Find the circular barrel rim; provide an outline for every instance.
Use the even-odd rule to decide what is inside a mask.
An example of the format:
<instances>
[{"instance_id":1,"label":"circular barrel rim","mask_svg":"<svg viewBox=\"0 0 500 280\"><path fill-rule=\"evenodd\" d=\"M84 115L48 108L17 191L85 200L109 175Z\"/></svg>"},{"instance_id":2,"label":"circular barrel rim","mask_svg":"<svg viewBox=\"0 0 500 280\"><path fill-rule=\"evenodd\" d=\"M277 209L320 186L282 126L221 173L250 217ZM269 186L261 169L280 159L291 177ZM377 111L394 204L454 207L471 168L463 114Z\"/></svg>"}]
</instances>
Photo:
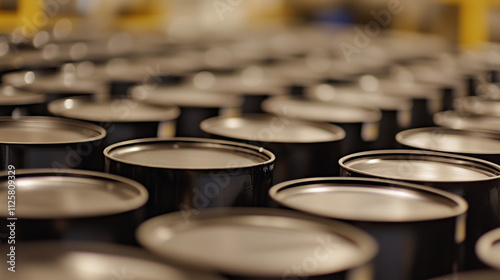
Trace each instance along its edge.
<instances>
[{"instance_id":1,"label":"circular barrel rim","mask_svg":"<svg viewBox=\"0 0 500 280\"><path fill-rule=\"evenodd\" d=\"M137 191L137 196L126 202L127 207L123 207L120 203L120 207L115 207L106 211L102 211L98 213L92 211L88 212L83 211L78 214L72 214L68 215L60 210L55 211L49 215L36 213L27 215L25 214L15 214L21 219L55 219L59 218L70 219L105 216L119 214L139 209L145 205L149 198L149 194L146 188L141 184L131 179L121 176L102 172L74 169L64 169L58 170L43 168L45 169L22 169L16 170L16 179L21 180L25 178L36 177L56 177L61 178L61 177L93 179L104 179L113 181L123 183ZM0 182L7 182L10 175L7 170L3 172L0 172Z\"/></svg>"},{"instance_id":2,"label":"circular barrel rim","mask_svg":"<svg viewBox=\"0 0 500 280\"><path fill-rule=\"evenodd\" d=\"M494 256L490 249L494 244L499 242L500 238L500 228L496 228L482 235L476 243L475 249L477 257L486 264L495 269L500 270L500 262L494 262Z\"/></svg>"},{"instance_id":3,"label":"circular barrel rim","mask_svg":"<svg viewBox=\"0 0 500 280\"><path fill-rule=\"evenodd\" d=\"M270 151L262 147L231 141L210 139L208 138L180 137L174 137L162 138L159 137L155 138L148 138L136 139L115 143L105 148L103 152L106 160L142 167L158 169L181 170L219 170L233 168L252 168L271 164L275 162L276 156ZM246 165L230 166L223 168L220 167L216 168L208 166L201 168L194 168L174 166L160 166L151 164L139 163L120 159L112 156L111 153L114 149L117 149L138 144L169 143L167 142L176 143L182 142L196 144L207 147L213 147L215 146L228 148L237 151L257 155L261 157L266 157L267 159L255 164Z\"/></svg>"}]
</instances>

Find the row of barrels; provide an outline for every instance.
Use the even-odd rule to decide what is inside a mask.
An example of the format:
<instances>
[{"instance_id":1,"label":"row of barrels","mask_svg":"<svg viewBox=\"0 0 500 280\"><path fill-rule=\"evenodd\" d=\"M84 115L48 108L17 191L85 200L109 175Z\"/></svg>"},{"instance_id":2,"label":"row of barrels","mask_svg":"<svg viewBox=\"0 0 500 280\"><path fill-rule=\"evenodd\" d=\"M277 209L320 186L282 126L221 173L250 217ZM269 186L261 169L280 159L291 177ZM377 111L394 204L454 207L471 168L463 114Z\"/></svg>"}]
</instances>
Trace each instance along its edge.
<instances>
[{"instance_id":1,"label":"row of barrels","mask_svg":"<svg viewBox=\"0 0 500 280\"><path fill-rule=\"evenodd\" d=\"M66 61L51 69L26 65L21 71L5 71L2 76L0 129L2 196L15 195L15 230L9 227L9 207L0 210L6 236L16 236L15 253L19 266L14 279L27 279L35 275L68 279L93 278L212 279L427 279L453 273L462 279L498 279L496 271L464 271L498 266L496 248L500 218L500 163L495 94L496 65L484 52L473 56L450 54L435 55L442 46L427 36L382 35L364 52L349 62L329 45L349 38L349 31L305 29L263 38L191 46L190 51L168 51L149 48L131 56L126 51L92 60ZM235 46L244 47L244 58L229 55ZM113 39L125 43L131 38L121 34ZM10 245L1 244L2 252L12 253ZM436 50L431 56L421 39ZM76 45L87 51L93 42ZM55 45L61 53L67 46L60 42ZM399 46L418 45L403 52ZM143 246L146 250L122 245ZM42 49L55 47L49 42Z\"/></svg>"}]
</instances>

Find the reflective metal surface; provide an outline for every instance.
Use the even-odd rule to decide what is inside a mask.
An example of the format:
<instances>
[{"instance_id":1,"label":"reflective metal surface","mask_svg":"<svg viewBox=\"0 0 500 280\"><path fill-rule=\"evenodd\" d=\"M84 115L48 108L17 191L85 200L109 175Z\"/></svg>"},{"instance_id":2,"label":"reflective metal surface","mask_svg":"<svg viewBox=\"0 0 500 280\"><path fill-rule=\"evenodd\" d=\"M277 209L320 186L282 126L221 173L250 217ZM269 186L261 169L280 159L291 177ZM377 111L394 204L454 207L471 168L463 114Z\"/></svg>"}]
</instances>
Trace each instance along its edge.
<instances>
[{"instance_id":1,"label":"reflective metal surface","mask_svg":"<svg viewBox=\"0 0 500 280\"><path fill-rule=\"evenodd\" d=\"M435 114L433 119L436 124L443 127L447 127L456 129L475 130L482 130L487 131L500 132L500 117L479 115L472 115L472 114L455 111L443 111Z\"/></svg>"},{"instance_id":2,"label":"reflective metal surface","mask_svg":"<svg viewBox=\"0 0 500 280\"><path fill-rule=\"evenodd\" d=\"M37 92L20 90L15 88L11 86L0 86L0 116L11 116L14 112L18 114L25 115L37 115L43 112L45 97L42 93ZM15 112L16 108L18 112Z\"/></svg>"},{"instance_id":3,"label":"reflective metal surface","mask_svg":"<svg viewBox=\"0 0 500 280\"><path fill-rule=\"evenodd\" d=\"M166 279L177 280L197 280L201 279L212 280L222 280L226 278L208 274L192 272L168 265L158 258L144 250L134 247L102 243L84 242L22 242L16 246L17 260L16 273L1 269L0 274L1 279L24 280L32 279L77 280L100 279L135 279L162 280ZM8 251L8 246L1 246L3 253Z\"/></svg>"},{"instance_id":4,"label":"reflective metal surface","mask_svg":"<svg viewBox=\"0 0 500 280\"><path fill-rule=\"evenodd\" d=\"M107 137L104 145L107 146L119 142L133 139L163 136L174 136L175 130L175 119L179 116L180 112L178 108L174 106L155 106L137 102L131 99L119 98L101 99L80 96L76 97L64 98L53 101L49 104L48 109L52 114L56 116L89 121L106 128L107 132Z\"/></svg>"},{"instance_id":5,"label":"reflective metal surface","mask_svg":"<svg viewBox=\"0 0 500 280\"><path fill-rule=\"evenodd\" d=\"M16 223L16 237L17 241L39 239L58 239L91 240L135 244L134 230L145 218L144 206L148 199L148 194L145 188L137 182L119 176L103 173L78 170L26 169L16 169L16 173L6 172L0 173L0 195L7 197L9 189L8 183L13 173L15 178L16 192L15 198L17 202L15 209L15 217L23 221ZM0 217L7 218L9 214L7 207L0 210Z\"/></svg>"},{"instance_id":6,"label":"reflective metal surface","mask_svg":"<svg viewBox=\"0 0 500 280\"><path fill-rule=\"evenodd\" d=\"M50 117L41 117L28 116L18 118L4 117L0 117L0 155L2 159L1 169L6 170L7 165L14 165L17 169L26 168L73 168L77 169L102 170L103 165L102 144L106 136L105 129L93 124L79 121Z\"/></svg>"},{"instance_id":7,"label":"reflective metal surface","mask_svg":"<svg viewBox=\"0 0 500 280\"><path fill-rule=\"evenodd\" d=\"M345 136L344 130L337 126L329 124L322 124L302 121L264 114L249 114L239 117L217 117L204 120L201 124L202 130L215 137L243 142L264 147L276 155L276 162L274 174L274 183L280 182L292 179L319 176L338 175L338 169L337 162L340 156L339 151L340 144Z\"/></svg>"},{"instance_id":8,"label":"reflective metal surface","mask_svg":"<svg viewBox=\"0 0 500 280\"><path fill-rule=\"evenodd\" d=\"M500 132L486 132L465 130L461 130L439 127L422 128L407 130L401 132L396 135L396 139L403 147L410 148L414 148L430 150L441 152L450 152L485 159L496 163L500 163Z\"/></svg>"},{"instance_id":9,"label":"reflective metal surface","mask_svg":"<svg viewBox=\"0 0 500 280\"><path fill-rule=\"evenodd\" d=\"M140 226L137 233L138 241L149 250L171 262L178 263L191 267L215 271L241 279L279 279L295 277L308 277L308 279L337 279L335 275L347 271L361 269L370 262L376 252L375 242L366 234L355 228L339 222L335 222L302 215L285 210L261 208L225 208L183 213L189 215L187 224L185 217L180 212L159 216L149 220ZM300 270L305 258L311 258L315 264L315 270ZM314 252L324 253L321 261L314 260ZM359 277L368 277L363 279L370 279L370 273ZM315 278L327 275L331 278ZM343 278L339 279L356 279L358 278ZM293 267L299 267L294 271Z\"/></svg>"},{"instance_id":10,"label":"reflective metal surface","mask_svg":"<svg viewBox=\"0 0 500 280\"><path fill-rule=\"evenodd\" d=\"M481 235L490 230L500 226L500 174L500 166L494 163L470 157L422 150L380 150L353 154L340 159L341 175L357 177L370 177L401 180L408 182L421 184L444 190L461 196L468 202L469 206L467 217L467 230L465 248L465 259L464 268L470 270L485 267L477 258L474 251L474 247L477 240Z\"/></svg>"},{"instance_id":11,"label":"reflective metal surface","mask_svg":"<svg viewBox=\"0 0 500 280\"><path fill-rule=\"evenodd\" d=\"M148 204L150 215L155 215L187 208L196 208L201 209L209 207L228 206L267 206L267 192L272 183L272 175L274 166L275 156L269 151L259 147L234 142L197 138L150 138L117 143L106 148L104 152L106 159L106 171L134 179L146 186L151 195Z\"/></svg>"},{"instance_id":12,"label":"reflective metal surface","mask_svg":"<svg viewBox=\"0 0 500 280\"><path fill-rule=\"evenodd\" d=\"M500 227L490 231L484 234L478 241L476 245L476 252L480 260L487 264L489 266L496 269L496 270L500 270L500 243L498 242L500 239Z\"/></svg>"},{"instance_id":13,"label":"reflective metal surface","mask_svg":"<svg viewBox=\"0 0 500 280\"><path fill-rule=\"evenodd\" d=\"M272 199L283 207L320 216L345 221L365 231L377 240L381 250L375 259L375 279L426 279L455 271L461 260L460 250L465 238L465 222L467 203L460 197L443 191L418 185L386 180L361 178L335 177L324 177L289 181L273 186L269 192Z\"/></svg>"}]
</instances>

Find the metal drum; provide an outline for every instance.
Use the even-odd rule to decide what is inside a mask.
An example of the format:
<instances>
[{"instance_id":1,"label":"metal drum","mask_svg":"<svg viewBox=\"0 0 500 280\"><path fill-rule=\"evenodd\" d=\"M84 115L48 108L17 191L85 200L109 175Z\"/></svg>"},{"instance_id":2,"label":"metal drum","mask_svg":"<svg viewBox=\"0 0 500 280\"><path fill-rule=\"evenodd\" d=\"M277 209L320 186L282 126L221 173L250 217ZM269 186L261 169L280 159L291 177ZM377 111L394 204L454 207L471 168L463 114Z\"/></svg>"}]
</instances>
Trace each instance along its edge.
<instances>
[{"instance_id":1,"label":"metal drum","mask_svg":"<svg viewBox=\"0 0 500 280\"><path fill-rule=\"evenodd\" d=\"M494 132L467 130L462 130L438 127L427 127L402 131L396 135L396 140L405 148L412 148L430 150L440 152L446 152L479 158L500 164L500 132Z\"/></svg>"},{"instance_id":2,"label":"metal drum","mask_svg":"<svg viewBox=\"0 0 500 280\"><path fill-rule=\"evenodd\" d=\"M11 267L9 255L7 261L2 263L0 273L1 279L22 280L34 279L73 280L104 279L122 280L131 279L167 280L224 280L225 278L215 275L192 272L168 265L160 259L145 250L130 246L93 242L66 242L47 241L43 242L21 242L15 246L14 272L7 270ZM0 249L10 255L10 247L5 244L1 244Z\"/></svg>"},{"instance_id":3,"label":"metal drum","mask_svg":"<svg viewBox=\"0 0 500 280\"><path fill-rule=\"evenodd\" d=\"M341 154L344 155L354 152L367 150L379 136L379 122L381 118L381 114L379 110L370 108L351 106L341 103L337 103L314 101L303 98L284 96L270 98L263 102L263 110L268 113L290 118L298 119L302 120L335 124L343 128L346 132L346 136L341 146Z\"/></svg>"},{"instance_id":4,"label":"metal drum","mask_svg":"<svg viewBox=\"0 0 500 280\"><path fill-rule=\"evenodd\" d=\"M11 86L0 86L0 116L25 115L39 115L45 111L45 96L41 93L31 91L21 90L15 88Z\"/></svg>"},{"instance_id":5,"label":"metal drum","mask_svg":"<svg viewBox=\"0 0 500 280\"><path fill-rule=\"evenodd\" d=\"M0 196L5 198L9 197L10 202L0 209L0 216L3 224L14 223L15 231L15 242L22 243L26 240L58 239L63 240L89 240L131 244L135 244L134 232L137 226L146 219L146 215L144 206L149 197L145 188L137 182L118 176L104 173L79 170L65 170L55 171L51 169L12 169L7 172L3 172L0 176ZM2 231L13 228L2 226Z\"/></svg>"},{"instance_id":6,"label":"metal drum","mask_svg":"<svg viewBox=\"0 0 500 280\"><path fill-rule=\"evenodd\" d=\"M107 146L122 141L140 138L157 137L173 137L175 133L175 120L179 114L179 109L173 105L169 107L149 105L137 102L131 99L121 98L113 98L100 100L96 98L84 97L72 97L56 100L50 103L48 108L51 113L57 116L91 122L105 128L107 132L107 136L104 145Z\"/></svg>"},{"instance_id":7,"label":"metal drum","mask_svg":"<svg viewBox=\"0 0 500 280\"><path fill-rule=\"evenodd\" d=\"M500 117L480 115L472 115L472 114L455 111L443 111L435 114L433 118L435 123L436 124L443 127L447 127L456 129L473 130L482 130L487 131L500 132Z\"/></svg>"},{"instance_id":8,"label":"metal drum","mask_svg":"<svg viewBox=\"0 0 500 280\"><path fill-rule=\"evenodd\" d=\"M345 104L352 106L358 106L361 99L364 104L379 109L381 112L380 128L378 137L372 148L377 149L381 149L396 148L397 144L395 137L398 132L409 127L411 123L412 109L412 101L408 98L400 96L393 96L384 94L380 91L370 92L358 86L334 86L326 84L320 84L308 89L306 95L310 99L326 102ZM359 79L371 80L372 76L365 75Z\"/></svg>"},{"instance_id":9,"label":"metal drum","mask_svg":"<svg viewBox=\"0 0 500 280\"><path fill-rule=\"evenodd\" d=\"M495 269L500 271L500 254L499 256L500 247L499 243L500 237L500 227L490 231L484 234L478 241L476 245L476 252L479 258L482 262Z\"/></svg>"},{"instance_id":10,"label":"metal drum","mask_svg":"<svg viewBox=\"0 0 500 280\"><path fill-rule=\"evenodd\" d=\"M500 115L500 100L495 100L485 99L477 97L464 97L455 99L454 104L454 109L460 112L477 115L483 115L499 117Z\"/></svg>"},{"instance_id":11,"label":"metal drum","mask_svg":"<svg viewBox=\"0 0 500 280\"><path fill-rule=\"evenodd\" d=\"M420 150L382 150L357 153L341 158L339 162L342 176L364 177L373 177L387 179L392 179L425 185L450 192L461 196L468 202L469 206L467 217L467 230L465 248L465 258L464 267L469 270L484 267L477 258L474 252L474 247L478 238L487 231L500 226L500 174L500 166L490 162L479 159L457 155Z\"/></svg>"},{"instance_id":12,"label":"metal drum","mask_svg":"<svg viewBox=\"0 0 500 280\"><path fill-rule=\"evenodd\" d=\"M199 126L202 121L208 118L223 115L230 115L239 114L242 101L240 97L230 94L205 91L189 86L147 87L149 86L138 86L131 89L130 94L133 99L149 104L164 106L177 106L182 110L177 120L176 132L175 135L179 137L203 137L205 135Z\"/></svg>"},{"instance_id":13,"label":"metal drum","mask_svg":"<svg viewBox=\"0 0 500 280\"><path fill-rule=\"evenodd\" d=\"M461 197L432 188L400 182L376 179L336 177L324 177L288 181L273 186L269 192L272 199L283 207L350 223L368 233L377 240L380 250L375 259L375 279L383 280L388 279L424 279L454 272L460 261L460 250L465 238L467 203Z\"/></svg>"},{"instance_id":14,"label":"metal drum","mask_svg":"<svg viewBox=\"0 0 500 280\"><path fill-rule=\"evenodd\" d=\"M270 152L262 148L235 142L196 138L152 138L121 142L107 147L104 152L106 159L106 171L133 179L143 184L149 191L150 197L147 207L151 216L188 208L202 209L209 207L234 206L266 206L268 202L267 190L271 187L275 156Z\"/></svg>"},{"instance_id":15,"label":"metal drum","mask_svg":"<svg viewBox=\"0 0 500 280\"><path fill-rule=\"evenodd\" d=\"M149 250L169 262L193 269L215 271L235 280L248 280L309 279L313 280L340 279L353 280L372 279L371 261L377 252L376 243L371 237L362 231L347 224L280 209L256 208L224 208L196 211L171 213L150 219L140 226L137 232L138 242Z\"/></svg>"},{"instance_id":16,"label":"metal drum","mask_svg":"<svg viewBox=\"0 0 500 280\"><path fill-rule=\"evenodd\" d=\"M338 175L338 160L340 156L339 150L341 143L345 136L344 130L337 126L329 124L322 124L300 121L277 116L262 114L250 114L239 117L218 117L207 119L201 123L202 130L213 136L224 139L240 141L269 149L276 157L276 161L273 178L275 183L292 179L319 176L329 176Z\"/></svg>"},{"instance_id":17,"label":"metal drum","mask_svg":"<svg viewBox=\"0 0 500 280\"><path fill-rule=\"evenodd\" d=\"M52 117L44 117L26 116L21 118L0 117L0 153L1 159L0 170L6 170L8 165L14 165L17 169L28 168L52 168L56 170L67 168L102 171L104 159L102 154L103 148L102 144L106 136L106 130L94 124L78 121Z\"/></svg>"}]
</instances>

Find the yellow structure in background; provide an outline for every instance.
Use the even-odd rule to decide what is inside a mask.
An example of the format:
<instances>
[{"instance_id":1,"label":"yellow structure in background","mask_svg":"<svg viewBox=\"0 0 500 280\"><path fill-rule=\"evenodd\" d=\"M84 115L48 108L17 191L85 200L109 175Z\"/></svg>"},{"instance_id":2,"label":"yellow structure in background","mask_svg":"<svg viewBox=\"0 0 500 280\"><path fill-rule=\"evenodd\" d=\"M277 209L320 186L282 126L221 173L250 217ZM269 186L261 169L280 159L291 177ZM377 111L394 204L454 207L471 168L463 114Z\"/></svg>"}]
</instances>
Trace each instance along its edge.
<instances>
[{"instance_id":1,"label":"yellow structure in background","mask_svg":"<svg viewBox=\"0 0 500 280\"><path fill-rule=\"evenodd\" d=\"M137 1L123 11L119 11L115 18L115 26L112 27L122 30L133 31L138 32L146 30L151 31L160 31L164 29L163 26L169 15L170 1L164 0L149 0Z\"/></svg>"},{"instance_id":2,"label":"yellow structure in background","mask_svg":"<svg viewBox=\"0 0 500 280\"><path fill-rule=\"evenodd\" d=\"M474 48L478 46L478 44L489 41L489 29L488 19L490 7L494 5L500 5L500 0L437 0L445 3L458 5L459 9L458 30L459 34L458 35L460 44L466 48Z\"/></svg>"},{"instance_id":3,"label":"yellow structure in background","mask_svg":"<svg viewBox=\"0 0 500 280\"><path fill-rule=\"evenodd\" d=\"M13 32L16 28L21 27L25 30L29 29L33 29L33 25L37 29L44 27L42 26L37 26L33 23L40 15L45 16L44 6L39 1L27 0L18 0L18 5L17 10L13 11L7 10L0 10L0 32Z\"/></svg>"}]
</instances>

